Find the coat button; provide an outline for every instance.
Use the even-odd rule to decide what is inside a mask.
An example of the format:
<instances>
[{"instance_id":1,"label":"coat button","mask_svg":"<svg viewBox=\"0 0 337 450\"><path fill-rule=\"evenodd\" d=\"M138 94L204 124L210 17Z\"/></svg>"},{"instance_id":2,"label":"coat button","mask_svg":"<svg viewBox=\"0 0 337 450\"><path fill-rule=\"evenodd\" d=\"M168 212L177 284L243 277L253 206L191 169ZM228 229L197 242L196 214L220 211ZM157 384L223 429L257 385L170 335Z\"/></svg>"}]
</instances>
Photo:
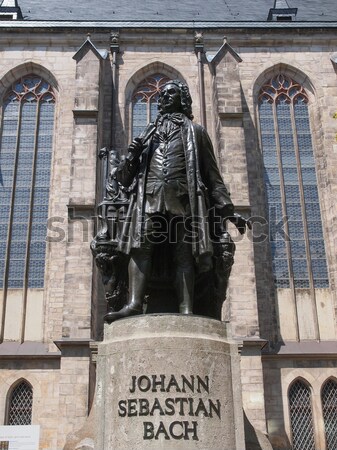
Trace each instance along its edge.
<instances>
[{"instance_id":1,"label":"coat button","mask_svg":"<svg viewBox=\"0 0 337 450\"><path fill-rule=\"evenodd\" d=\"M168 172L168 170L167 169L163 169L163 174L165 174L165 176Z\"/></svg>"}]
</instances>

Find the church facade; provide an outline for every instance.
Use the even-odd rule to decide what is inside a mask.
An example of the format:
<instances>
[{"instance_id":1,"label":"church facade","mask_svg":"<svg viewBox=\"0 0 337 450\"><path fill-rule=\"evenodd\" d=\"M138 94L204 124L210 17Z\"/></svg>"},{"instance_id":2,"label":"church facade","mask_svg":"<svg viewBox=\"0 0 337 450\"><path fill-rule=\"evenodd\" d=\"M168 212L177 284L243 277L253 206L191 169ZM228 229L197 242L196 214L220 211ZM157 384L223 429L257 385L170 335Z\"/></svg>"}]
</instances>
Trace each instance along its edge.
<instances>
[{"instance_id":1,"label":"church facade","mask_svg":"<svg viewBox=\"0 0 337 450\"><path fill-rule=\"evenodd\" d=\"M181 79L190 87L195 121L205 127L210 135L221 172L238 213L251 219L254 228L242 237L233 226L229 230L237 248L223 313L233 338L240 342L242 395L245 414L254 428L267 435L274 449L335 450L337 443L337 352L336 348L337 212L335 197L337 190L337 15L333 2L260 0L259 5L228 1L221 5L210 0L208 12L202 2L175 2L165 5L152 1L142 5L114 6L105 1L97 11L89 1L65 8L54 2L4 0L0 6L0 106L1 110L0 167L1 216L0 221L0 425L40 425L40 449L61 450L84 425L92 405L95 389L95 342L102 340L105 301L101 280L90 251L90 242L97 229L96 205L102 200L106 167L98 155L102 148L113 148L125 154L128 145L155 115L159 87L168 79Z\"/></svg>"}]
</instances>

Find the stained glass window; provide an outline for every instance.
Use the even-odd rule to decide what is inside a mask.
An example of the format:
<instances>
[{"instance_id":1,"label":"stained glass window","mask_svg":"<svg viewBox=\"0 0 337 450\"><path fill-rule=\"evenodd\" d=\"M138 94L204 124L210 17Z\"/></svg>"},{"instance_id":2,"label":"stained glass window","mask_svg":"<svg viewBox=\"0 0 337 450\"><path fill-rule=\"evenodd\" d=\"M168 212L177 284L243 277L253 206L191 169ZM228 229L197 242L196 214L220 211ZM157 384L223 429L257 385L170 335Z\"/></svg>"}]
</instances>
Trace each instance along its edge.
<instances>
[{"instance_id":1,"label":"stained glass window","mask_svg":"<svg viewBox=\"0 0 337 450\"><path fill-rule=\"evenodd\" d=\"M270 239L273 269L277 288L288 288L292 285L296 288L329 288L327 268L314 158L310 129L307 93L303 87L287 76L281 74L269 80L262 88L259 97L259 114L264 167L264 176L269 215Z\"/></svg>"},{"instance_id":2,"label":"stained glass window","mask_svg":"<svg viewBox=\"0 0 337 450\"><path fill-rule=\"evenodd\" d=\"M54 92L51 85L38 76L28 75L17 81L5 98L3 106L0 147L0 199L2 211L0 218L0 287L15 288L31 287L40 289L44 284L45 242L48 205L54 119L54 109L55 101Z\"/></svg>"},{"instance_id":3,"label":"stained glass window","mask_svg":"<svg viewBox=\"0 0 337 450\"><path fill-rule=\"evenodd\" d=\"M132 138L139 136L149 122L154 120L157 115L157 105L160 89L170 79L166 76L159 73L148 77L141 82L133 93L132 104Z\"/></svg>"},{"instance_id":4,"label":"stained glass window","mask_svg":"<svg viewBox=\"0 0 337 450\"><path fill-rule=\"evenodd\" d=\"M325 428L326 442L327 450L335 450L337 447L337 384L334 380L330 379L324 384L322 391L322 405L324 422Z\"/></svg>"},{"instance_id":5,"label":"stained glass window","mask_svg":"<svg viewBox=\"0 0 337 450\"><path fill-rule=\"evenodd\" d=\"M8 411L8 416L7 425L30 425L32 420L33 391L31 386L27 382L23 380L15 387L11 393L9 400Z\"/></svg>"},{"instance_id":6,"label":"stained glass window","mask_svg":"<svg viewBox=\"0 0 337 450\"><path fill-rule=\"evenodd\" d=\"M296 380L291 387L289 391L289 400L290 416L293 450L315 450L311 400L311 395L309 387L300 380Z\"/></svg>"}]
</instances>

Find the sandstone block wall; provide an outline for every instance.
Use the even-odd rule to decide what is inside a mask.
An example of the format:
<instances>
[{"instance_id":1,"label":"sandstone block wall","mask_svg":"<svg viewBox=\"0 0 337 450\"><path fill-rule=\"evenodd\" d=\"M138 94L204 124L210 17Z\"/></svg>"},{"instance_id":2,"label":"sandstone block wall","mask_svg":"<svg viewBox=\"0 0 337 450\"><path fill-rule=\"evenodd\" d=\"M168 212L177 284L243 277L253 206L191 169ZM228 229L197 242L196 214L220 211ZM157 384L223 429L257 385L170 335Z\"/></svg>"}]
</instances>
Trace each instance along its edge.
<instances>
[{"instance_id":1,"label":"sandstone block wall","mask_svg":"<svg viewBox=\"0 0 337 450\"><path fill-rule=\"evenodd\" d=\"M117 56L118 74L116 114L111 118L111 60L101 60L95 49L90 49L74 61L73 56L85 41L86 33L71 31L64 33L49 32L21 33L1 36L0 96L21 75L35 72L53 83L57 93L54 150L52 168L49 215L52 219L48 237L46 267L46 283L42 298L32 306L29 335L32 340L45 342L53 353L58 352L53 340L68 340L74 343L51 361L38 357L31 362L7 361L1 372L0 421L4 419L7 392L17 378L25 378L34 386L33 422L42 425L41 449L62 449L67 434L83 426L88 409L89 389L89 358L87 341L100 335L100 314L104 308L99 277L92 282L93 268L89 245L94 229L94 207L102 192L96 186L101 173L96 158L98 149L111 144L111 129L114 124L116 149L124 151L130 140L130 103L133 90L142 79L151 74L161 72L173 78L181 77L188 82L193 100L195 121L200 123L199 85L197 60L194 50L194 34L192 30L135 30L120 30L120 51ZM284 71L306 87L310 99L310 115L330 282L330 288L316 298L320 339L324 341L336 340L336 248L337 244L336 177L336 102L337 93L336 70L330 59L330 53L337 43L333 32L290 32L281 38L278 32L251 30L228 30L228 41L243 60L239 62L226 52L213 73L205 62L205 95L207 127L213 141L222 174L240 214L266 217L262 171L263 167L257 132L257 93L263 82L279 71ZM319 389L314 380L322 380L334 374L332 368L333 360L326 358L323 364L299 356L295 362L290 358L260 359L261 338L269 341L269 349L276 352L278 343L296 340L292 300L286 292L278 293L273 286L268 242L254 244L250 233L242 239L232 230L237 242L236 258L231 277L223 318L230 319L233 337L251 340L243 347L241 368L244 406L248 417L258 429L270 432L280 449L289 444L290 430L286 392L288 384L298 376L307 377ZM214 55L223 43L224 30L205 31L205 51ZM96 31L90 38L96 48L109 50L109 34ZM300 318L304 330L300 337L312 339L311 324L304 310ZM317 441L323 443L322 423L315 412ZM7 323L15 323L14 307Z\"/></svg>"}]
</instances>

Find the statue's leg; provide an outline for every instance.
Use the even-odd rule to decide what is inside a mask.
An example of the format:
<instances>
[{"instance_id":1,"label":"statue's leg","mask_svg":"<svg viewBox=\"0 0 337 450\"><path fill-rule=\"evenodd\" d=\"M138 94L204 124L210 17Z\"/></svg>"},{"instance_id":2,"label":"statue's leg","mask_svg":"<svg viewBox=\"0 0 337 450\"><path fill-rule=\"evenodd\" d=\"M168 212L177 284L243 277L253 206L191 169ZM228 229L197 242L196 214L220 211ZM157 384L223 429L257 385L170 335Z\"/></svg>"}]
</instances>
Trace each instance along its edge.
<instances>
[{"instance_id":1,"label":"statue's leg","mask_svg":"<svg viewBox=\"0 0 337 450\"><path fill-rule=\"evenodd\" d=\"M127 304L118 311L108 313L105 317L105 322L110 323L119 319L143 313L143 304L145 293L147 280L149 276L151 268L151 263L153 246L147 242L142 248L138 249L133 249L131 252L128 268L129 282L129 295Z\"/></svg>"},{"instance_id":2,"label":"statue's leg","mask_svg":"<svg viewBox=\"0 0 337 450\"><path fill-rule=\"evenodd\" d=\"M182 314L193 314L194 287L195 281L195 274L194 259L192 253L192 245L184 239L185 235L184 223L177 223L176 230L176 243L173 244L174 248L173 265L175 269L175 287L179 305L179 312Z\"/></svg>"},{"instance_id":3,"label":"statue's leg","mask_svg":"<svg viewBox=\"0 0 337 450\"><path fill-rule=\"evenodd\" d=\"M128 268L129 280L129 300L128 304L130 308L137 309L142 309L146 289L147 281L149 277L151 269L152 251L152 246L146 244L146 247L140 249L136 249L132 250L131 254Z\"/></svg>"}]
</instances>

